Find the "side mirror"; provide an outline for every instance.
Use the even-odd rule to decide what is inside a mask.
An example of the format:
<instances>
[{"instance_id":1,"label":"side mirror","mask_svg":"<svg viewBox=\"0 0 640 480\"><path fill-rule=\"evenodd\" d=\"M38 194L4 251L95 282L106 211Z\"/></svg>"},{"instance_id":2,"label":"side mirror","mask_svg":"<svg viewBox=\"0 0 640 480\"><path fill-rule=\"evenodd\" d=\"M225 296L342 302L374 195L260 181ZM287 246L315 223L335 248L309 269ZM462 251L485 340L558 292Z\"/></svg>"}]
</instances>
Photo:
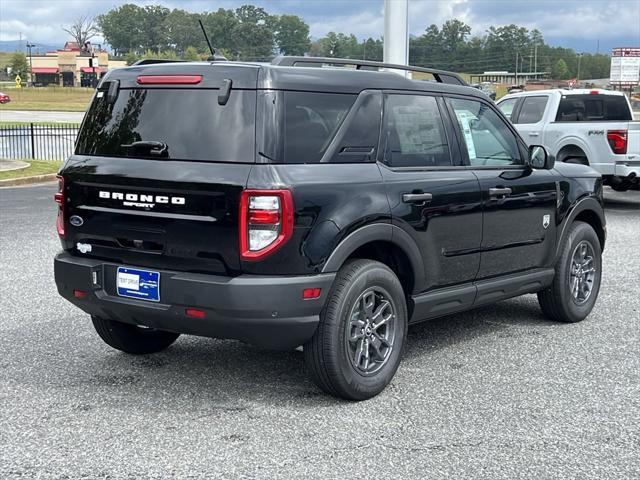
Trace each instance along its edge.
<instances>
[{"instance_id":1,"label":"side mirror","mask_svg":"<svg viewBox=\"0 0 640 480\"><path fill-rule=\"evenodd\" d=\"M536 169L544 169L549 170L553 168L555 163L555 158L549 155L544 146L532 145L529 148L529 167Z\"/></svg>"}]
</instances>

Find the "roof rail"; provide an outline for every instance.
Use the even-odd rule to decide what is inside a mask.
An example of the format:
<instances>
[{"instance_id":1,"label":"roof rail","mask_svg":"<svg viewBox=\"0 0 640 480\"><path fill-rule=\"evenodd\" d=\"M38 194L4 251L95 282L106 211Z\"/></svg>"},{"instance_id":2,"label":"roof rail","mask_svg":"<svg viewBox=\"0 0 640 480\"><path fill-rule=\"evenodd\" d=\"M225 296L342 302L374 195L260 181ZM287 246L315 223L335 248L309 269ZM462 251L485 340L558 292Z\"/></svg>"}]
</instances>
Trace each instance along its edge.
<instances>
[{"instance_id":1,"label":"roof rail","mask_svg":"<svg viewBox=\"0 0 640 480\"><path fill-rule=\"evenodd\" d=\"M280 66L294 66L321 67L324 65L354 65L357 70L372 70L377 71L383 68L425 73L431 74L437 82L442 83L462 85L468 85L458 74L452 72L430 68L418 67L365 60L322 57L288 56L278 56L270 63Z\"/></svg>"},{"instance_id":2,"label":"roof rail","mask_svg":"<svg viewBox=\"0 0 640 480\"><path fill-rule=\"evenodd\" d=\"M132 66L150 65L153 64L174 63L181 63L185 61L183 60L179 60L159 59L141 59L131 65Z\"/></svg>"}]
</instances>

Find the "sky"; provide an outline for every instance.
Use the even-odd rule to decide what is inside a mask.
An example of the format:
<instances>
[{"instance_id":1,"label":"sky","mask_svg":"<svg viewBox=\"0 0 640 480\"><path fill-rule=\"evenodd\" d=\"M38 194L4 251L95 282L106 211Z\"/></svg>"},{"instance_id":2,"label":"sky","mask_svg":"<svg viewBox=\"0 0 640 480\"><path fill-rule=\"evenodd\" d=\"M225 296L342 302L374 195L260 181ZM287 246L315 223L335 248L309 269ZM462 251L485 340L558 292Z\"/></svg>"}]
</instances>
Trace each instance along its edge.
<instances>
[{"instance_id":1,"label":"sky","mask_svg":"<svg viewBox=\"0 0 640 480\"><path fill-rule=\"evenodd\" d=\"M472 35L482 35L488 27L514 23L531 29L536 28L542 32L546 42L552 45L569 47L579 52L610 52L611 48L619 46L640 46L640 0L409 0L410 20L409 30L412 35L419 35L432 23L440 25L448 19L457 18L472 26ZM213 10L220 8L232 9L244 4L260 5L271 14L297 14L309 24L312 38L319 38L331 31L355 34L358 38L379 37L383 34L383 0L225 0L221 1L207 0L46 0L0 0L0 40L17 40L20 34L35 44L62 45L68 38L61 28L81 15L96 16L124 3L149 4L161 4L169 8L179 8L194 12Z\"/></svg>"}]
</instances>

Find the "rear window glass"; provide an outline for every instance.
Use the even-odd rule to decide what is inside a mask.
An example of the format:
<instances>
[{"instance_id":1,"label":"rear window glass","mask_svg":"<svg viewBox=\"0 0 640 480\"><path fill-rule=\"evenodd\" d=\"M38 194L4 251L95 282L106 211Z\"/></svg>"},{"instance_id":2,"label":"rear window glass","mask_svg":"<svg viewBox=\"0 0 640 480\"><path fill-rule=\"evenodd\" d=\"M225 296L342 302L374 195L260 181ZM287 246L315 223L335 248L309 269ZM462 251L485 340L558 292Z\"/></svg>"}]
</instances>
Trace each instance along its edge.
<instances>
[{"instance_id":1,"label":"rear window glass","mask_svg":"<svg viewBox=\"0 0 640 480\"><path fill-rule=\"evenodd\" d=\"M632 120L631 115L626 99L623 95L585 94L587 95L566 95L561 99L557 114L556 121L623 121L628 121Z\"/></svg>"},{"instance_id":2,"label":"rear window glass","mask_svg":"<svg viewBox=\"0 0 640 480\"><path fill-rule=\"evenodd\" d=\"M284 95L284 163L318 163L356 99L356 95L300 92L291 92L287 91Z\"/></svg>"},{"instance_id":3,"label":"rear window glass","mask_svg":"<svg viewBox=\"0 0 640 480\"><path fill-rule=\"evenodd\" d=\"M121 89L115 103L109 104L106 99L106 92L98 92L89 110L77 141L76 153L82 155L110 156L119 157L166 158L184 160L234 162L255 162L255 115L256 91L232 91L226 106L218 105L218 90L194 89Z\"/></svg>"}]
</instances>

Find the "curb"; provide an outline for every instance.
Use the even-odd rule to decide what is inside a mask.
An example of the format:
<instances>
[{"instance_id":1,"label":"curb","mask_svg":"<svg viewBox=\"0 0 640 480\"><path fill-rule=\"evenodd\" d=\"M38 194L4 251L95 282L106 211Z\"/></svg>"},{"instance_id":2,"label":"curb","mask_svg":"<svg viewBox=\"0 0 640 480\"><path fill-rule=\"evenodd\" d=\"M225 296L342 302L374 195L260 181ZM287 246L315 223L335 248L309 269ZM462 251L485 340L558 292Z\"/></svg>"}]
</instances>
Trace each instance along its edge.
<instances>
[{"instance_id":1,"label":"curb","mask_svg":"<svg viewBox=\"0 0 640 480\"><path fill-rule=\"evenodd\" d=\"M0 187L12 187L16 186L25 185L35 184L48 182L55 181L57 176L56 172L51 174L39 175L12 179L0 180Z\"/></svg>"}]
</instances>

